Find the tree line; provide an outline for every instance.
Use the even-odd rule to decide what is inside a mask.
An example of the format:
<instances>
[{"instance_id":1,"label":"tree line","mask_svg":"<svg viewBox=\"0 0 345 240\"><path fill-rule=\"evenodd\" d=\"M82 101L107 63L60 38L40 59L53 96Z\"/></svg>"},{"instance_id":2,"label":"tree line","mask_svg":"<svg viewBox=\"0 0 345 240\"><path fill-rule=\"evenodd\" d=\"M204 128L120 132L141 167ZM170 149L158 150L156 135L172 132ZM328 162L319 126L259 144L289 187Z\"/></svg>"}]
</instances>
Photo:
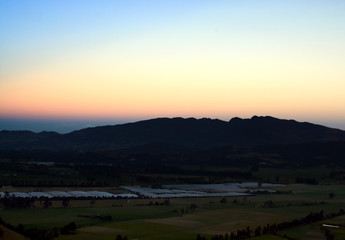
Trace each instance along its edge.
<instances>
[{"instance_id":1,"label":"tree line","mask_svg":"<svg viewBox=\"0 0 345 240\"><path fill-rule=\"evenodd\" d=\"M218 234L220 235L214 235L209 238L204 237L206 236L197 235L196 240L241 240L249 238L263 235L272 234L277 235L277 232L290 228L308 224L315 222L332 218L343 215L345 215L345 211L341 208L338 212L325 215L324 214L323 210L319 212L314 213L314 212L309 213L308 215L299 219L295 219L277 224L271 224L273 225L268 224L265 226L259 226L252 230L249 226L246 228L237 230L236 232L227 233L224 235Z\"/></svg>"}]
</instances>

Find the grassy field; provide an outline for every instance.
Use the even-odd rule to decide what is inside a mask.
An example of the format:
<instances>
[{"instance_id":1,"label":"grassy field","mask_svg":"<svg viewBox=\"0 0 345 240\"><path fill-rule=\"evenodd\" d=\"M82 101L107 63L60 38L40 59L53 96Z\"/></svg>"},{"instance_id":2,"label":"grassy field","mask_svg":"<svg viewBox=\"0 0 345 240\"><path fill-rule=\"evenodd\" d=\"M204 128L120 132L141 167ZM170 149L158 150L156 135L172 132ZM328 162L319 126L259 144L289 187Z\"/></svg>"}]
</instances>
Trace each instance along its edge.
<instances>
[{"instance_id":1,"label":"grassy field","mask_svg":"<svg viewBox=\"0 0 345 240\"><path fill-rule=\"evenodd\" d=\"M114 240L117 234L133 239L155 240L162 239L196 239L197 233L209 238L213 235L228 233L249 227L253 229L260 225L272 224L304 217L311 212L318 212L323 210L326 214L336 212L341 208L345 208L345 196L344 185L314 185L292 184L280 189L286 191L291 191L291 194L269 194L246 197L228 197L226 203L220 203L221 198L188 198L170 199L170 205L155 205L155 201L159 204L164 202L164 199L134 199L96 200L94 204L87 200L72 200L69 207L65 208L61 207L61 201L54 201L52 207L47 209L42 208L36 201L36 208L26 209L0 209L0 217L5 221L14 225L21 223L27 228L33 228L50 229L54 227L61 227L71 222L75 222L78 228L75 234L67 235L61 235L56 239L63 240L92 239ZM253 238L257 240L264 239L281 239L284 235L298 239L325 239L323 231L320 227L321 223L314 223L279 232L279 236L269 235ZM337 239L344 239L345 233L343 229L331 230ZM327 220L327 223L345 224L345 216ZM95 217L111 215L112 221L103 221ZM328 198L331 191L336 195L333 199ZM86 218L79 215L93 216L96 218ZM270 207L266 206L267 201L271 201ZM190 207L196 204L196 208ZM153 205L149 206L152 200Z\"/></svg>"},{"instance_id":2,"label":"grassy field","mask_svg":"<svg viewBox=\"0 0 345 240\"><path fill-rule=\"evenodd\" d=\"M11 240L29 240L29 238L27 238L11 230L0 224L0 228L3 232L2 236L0 236L0 239Z\"/></svg>"}]
</instances>

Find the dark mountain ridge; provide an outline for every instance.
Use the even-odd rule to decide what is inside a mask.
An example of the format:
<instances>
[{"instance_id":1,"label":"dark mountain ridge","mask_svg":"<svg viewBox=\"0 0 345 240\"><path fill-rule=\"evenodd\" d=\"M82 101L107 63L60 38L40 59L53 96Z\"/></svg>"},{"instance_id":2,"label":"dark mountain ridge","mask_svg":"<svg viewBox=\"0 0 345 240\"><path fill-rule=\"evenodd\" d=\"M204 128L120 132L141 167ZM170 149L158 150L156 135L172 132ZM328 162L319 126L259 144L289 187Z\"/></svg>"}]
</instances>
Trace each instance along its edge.
<instances>
[{"instance_id":1,"label":"dark mountain ridge","mask_svg":"<svg viewBox=\"0 0 345 240\"><path fill-rule=\"evenodd\" d=\"M162 147L164 144L172 146L181 146L181 148L210 149L225 146L258 146L286 144L296 144L314 142L345 141L345 131L340 130L304 122L298 122L294 120L284 120L271 117L259 117L255 116L250 119L233 118L228 122L217 119L173 118L160 118L112 126L104 126L84 129L65 134L60 134L53 132L47 132L35 133L28 131L0 131L0 149L7 150L44 150L57 151L64 150L89 151L112 150L135 148L142 148L139 146L152 145L156 145Z\"/></svg>"}]
</instances>

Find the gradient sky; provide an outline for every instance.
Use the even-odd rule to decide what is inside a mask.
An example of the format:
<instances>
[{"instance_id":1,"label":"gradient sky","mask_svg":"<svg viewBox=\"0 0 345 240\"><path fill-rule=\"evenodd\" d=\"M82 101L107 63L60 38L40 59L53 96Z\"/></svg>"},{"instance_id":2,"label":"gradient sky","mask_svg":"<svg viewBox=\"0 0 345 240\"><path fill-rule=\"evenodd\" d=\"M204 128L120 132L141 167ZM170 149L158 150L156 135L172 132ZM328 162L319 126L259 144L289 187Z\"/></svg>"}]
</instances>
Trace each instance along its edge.
<instances>
[{"instance_id":1,"label":"gradient sky","mask_svg":"<svg viewBox=\"0 0 345 240\"><path fill-rule=\"evenodd\" d=\"M150 1L142 0L110 1L64 0L54 1L0 0L0 117L8 119L91 119L95 121L106 119L113 121L121 119L144 119L156 117L207 117L228 120L233 117L250 117L254 115L266 115L312 122L345 129L345 0L294 0L284 1L246 0L206 1L198 0Z\"/></svg>"}]
</instances>

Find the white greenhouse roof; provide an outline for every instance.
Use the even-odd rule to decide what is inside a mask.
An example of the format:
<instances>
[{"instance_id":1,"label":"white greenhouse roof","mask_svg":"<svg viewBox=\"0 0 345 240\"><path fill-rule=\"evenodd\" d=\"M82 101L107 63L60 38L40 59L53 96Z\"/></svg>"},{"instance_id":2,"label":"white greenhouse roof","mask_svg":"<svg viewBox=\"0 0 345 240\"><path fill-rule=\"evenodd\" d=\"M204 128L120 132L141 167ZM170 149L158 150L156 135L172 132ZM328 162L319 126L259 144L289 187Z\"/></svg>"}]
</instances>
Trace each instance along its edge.
<instances>
[{"instance_id":1,"label":"white greenhouse roof","mask_svg":"<svg viewBox=\"0 0 345 240\"><path fill-rule=\"evenodd\" d=\"M97 191L90 191L86 192L88 193L94 196L94 197L103 198L108 198L115 197L115 195L107 192Z\"/></svg>"},{"instance_id":2,"label":"white greenhouse roof","mask_svg":"<svg viewBox=\"0 0 345 240\"><path fill-rule=\"evenodd\" d=\"M66 192L76 197L93 197L95 196L91 194L84 191L68 191L70 192Z\"/></svg>"},{"instance_id":3,"label":"white greenhouse roof","mask_svg":"<svg viewBox=\"0 0 345 240\"><path fill-rule=\"evenodd\" d=\"M8 196L15 197L26 198L30 198L31 196L26 193L22 192L12 192L8 194L10 195Z\"/></svg>"},{"instance_id":4,"label":"white greenhouse roof","mask_svg":"<svg viewBox=\"0 0 345 240\"><path fill-rule=\"evenodd\" d=\"M55 197L72 197L74 196L66 192L60 191L51 191L46 193L53 195Z\"/></svg>"},{"instance_id":5,"label":"white greenhouse roof","mask_svg":"<svg viewBox=\"0 0 345 240\"><path fill-rule=\"evenodd\" d=\"M54 196L48 193L44 192L28 192L28 196L29 195L33 197L42 198L40 197L50 198L54 197Z\"/></svg>"}]
</instances>

